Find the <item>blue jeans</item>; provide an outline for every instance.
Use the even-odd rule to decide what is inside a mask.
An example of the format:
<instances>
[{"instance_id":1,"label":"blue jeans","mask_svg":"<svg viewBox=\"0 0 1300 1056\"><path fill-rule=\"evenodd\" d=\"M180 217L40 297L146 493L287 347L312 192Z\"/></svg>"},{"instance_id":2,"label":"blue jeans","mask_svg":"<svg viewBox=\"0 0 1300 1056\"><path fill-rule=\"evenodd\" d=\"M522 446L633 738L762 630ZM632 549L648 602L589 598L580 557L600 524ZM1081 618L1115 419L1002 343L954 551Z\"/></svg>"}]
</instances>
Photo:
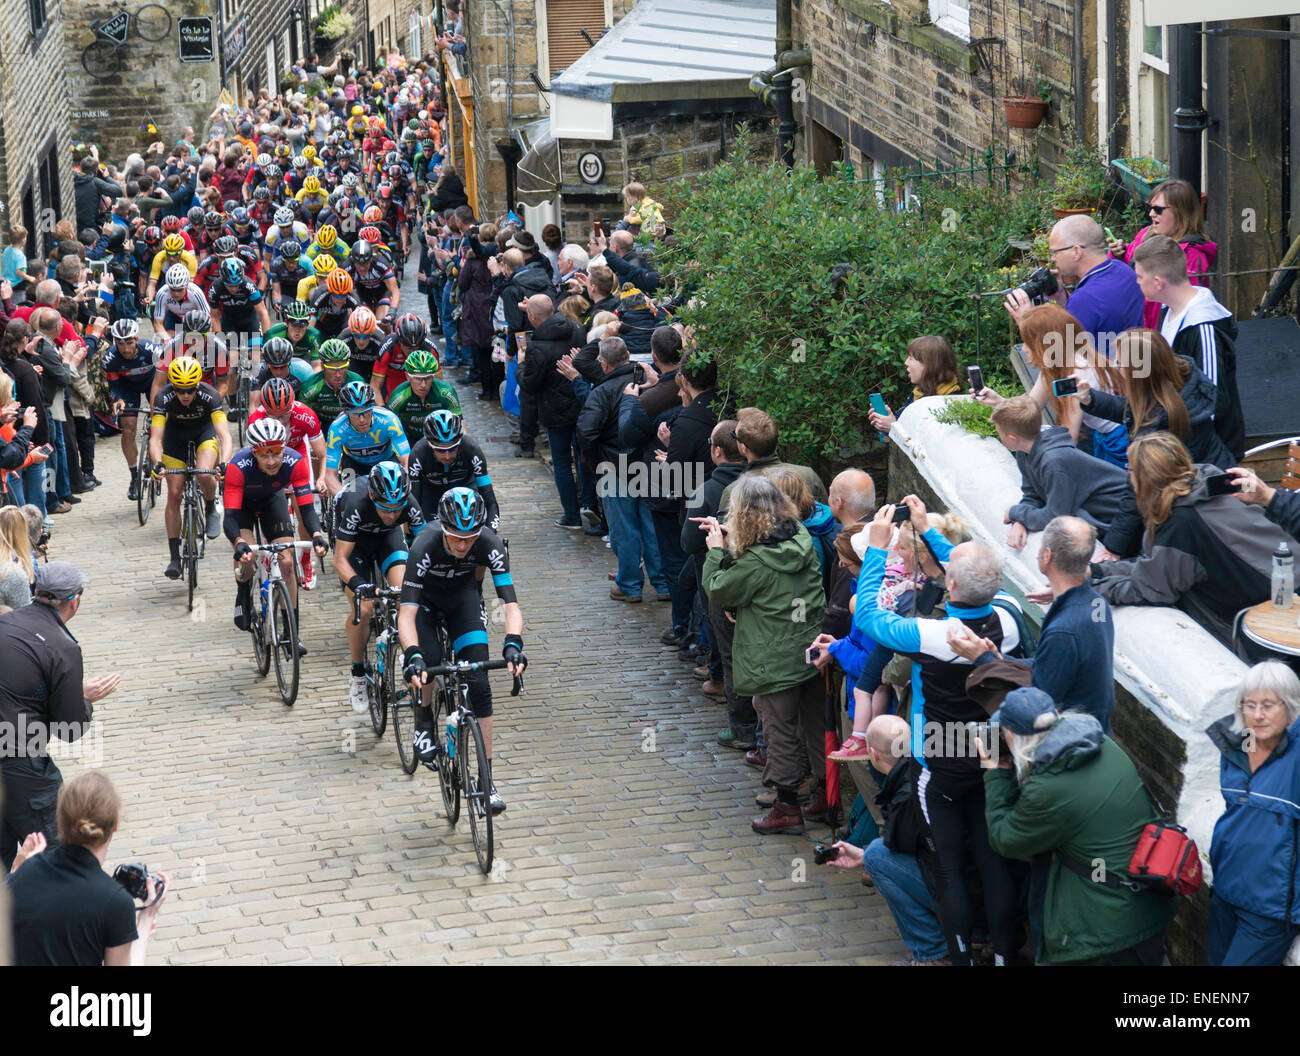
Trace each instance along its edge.
<instances>
[{"instance_id":1,"label":"blue jeans","mask_svg":"<svg viewBox=\"0 0 1300 1056\"><path fill-rule=\"evenodd\" d=\"M1211 902L1207 943L1207 963L1212 966L1277 966L1282 964L1291 945L1300 933L1300 926L1281 919L1273 919L1243 910L1214 893Z\"/></svg>"},{"instance_id":2,"label":"blue jeans","mask_svg":"<svg viewBox=\"0 0 1300 1056\"><path fill-rule=\"evenodd\" d=\"M23 498L19 501L33 505L40 509L43 516L47 515L47 507L45 495L45 468L47 463L31 465L21 472L21 483L17 473L11 479L11 485L18 485L15 489L15 498L21 490Z\"/></svg>"},{"instance_id":3,"label":"blue jeans","mask_svg":"<svg viewBox=\"0 0 1300 1056\"><path fill-rule=\"evenodd\" d=\"M864 850L863 865L888 905L901 937L915 960L924 962L938 960L948 955L947 943L938 919L937 905L924 881L916 858L890 851L879 836Z\"/></svg>"},{"instance_id":4,"label":"blue jeans","mask_svg":"<svg viewBox=\"0 0 1300 1056\"><path fill-rule=\"evenodd\" d=\"M578 522L580 513L578 486L575 482L573 464L577 463L581 492L581 507L592 508L595 504L595 480L590 470L582 460L576 448L576 433L573 426L556 428L547 428L548 441L552 458L554 479L564 512L564 520L573 523Z\"/></svg>"},{"instance_id":5,"label":"blue jeans","mask_svg":"<svg viewBox=\"0 0 1300 1056\"><path fill-rule=\"evenodd\" d=\"M51 441L56 450L50 461L55 465L55 492L61 502L71 495L71 483L64 432L63 423L51 420Z\"/></svg>"},{"instance_id":6,"label":"blue jeans","mask_svg":"<svg viewBox=\"0 0 1300 1056\"><path fill-rule=\"evenodd\" d=\"M618 560L618 571L615 582L620 591L630 596L640 596L642 592L642 576L641 565L644 560L645 571L658 593L669 594L668 583L662 569L653 525L648 504L642 499L623 496L606 496L603 501L607 521L609 525L611 546Z\"/></svg>"},{"instance_id":7,"label":"blue jeans","mask_svg":"<svg viewBox=\"0 0 1300 1056\"><path fill-rule=\"evenodd\" d=\"M444 363L450 366L456 366L469 360L462 360L459 347L457 343L458 331L457 323L453 318L453 307L450 302L452 287L452 281L445 281L442 287L439 312L442 331L445 341Z\"/></svg>"}]
</instances>

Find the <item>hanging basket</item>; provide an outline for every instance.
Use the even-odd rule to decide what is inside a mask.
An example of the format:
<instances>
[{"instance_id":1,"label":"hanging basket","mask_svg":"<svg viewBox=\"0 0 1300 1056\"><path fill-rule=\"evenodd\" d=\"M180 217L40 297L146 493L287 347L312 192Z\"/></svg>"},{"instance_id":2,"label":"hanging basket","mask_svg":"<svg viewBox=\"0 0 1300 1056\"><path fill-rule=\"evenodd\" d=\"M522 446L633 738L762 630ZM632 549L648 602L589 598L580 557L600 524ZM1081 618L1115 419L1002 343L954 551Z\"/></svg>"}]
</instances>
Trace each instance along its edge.
<instances>
[{"instance_id":1,"label":"hanging basket","mask_svg":"<svg viewBox=\"0 0 1300 1056\"><path fill-rule=\"evenodd\" d=\"M1008 125L1013 128L1024 129L1033 129L1038 127L1045 118L1048 106L1047 102L1037 97L1027 96L1011 96L1003 98L1003 103Z\"/></svg>"}]
</instances>

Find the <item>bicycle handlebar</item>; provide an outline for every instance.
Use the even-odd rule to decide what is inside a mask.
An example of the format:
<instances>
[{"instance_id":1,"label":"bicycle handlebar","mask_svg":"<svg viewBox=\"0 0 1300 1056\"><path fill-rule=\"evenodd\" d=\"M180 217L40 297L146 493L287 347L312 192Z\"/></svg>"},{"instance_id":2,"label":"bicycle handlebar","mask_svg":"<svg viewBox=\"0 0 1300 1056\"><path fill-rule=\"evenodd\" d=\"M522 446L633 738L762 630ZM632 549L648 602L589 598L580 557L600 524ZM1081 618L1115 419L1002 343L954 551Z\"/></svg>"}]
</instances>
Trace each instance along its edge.
<instances>
[{"instance_id":1,"label":"bicycle handlebar","mask_svg":"<svg viewBox=\"0 0 1300 1056\"><path fill-rule=\"evenodd\" d=\"M395 597L400 596L402 588L398 587L385 586L381 587L376 586L373 597L377 598L382 597ZM354 613L352 621L353 625L357 625L361 622L360 615L360 608L363 598L354 594L353 599L353 605Z\"/></svg>"},{"instance_id":2,"label":"bicycle handlebar","mask_svg":"<svg viewBox=\"0 0 1300 1056\"><path fill-rule=\"evenodd\" d=\"M253 543L247 544L252 552L262 551L275 554L291 549L298 550L311 548L314 544L310 541L299 540L288 543L279 543L263 544Z\"/></svg>"},{"instance_id":3,"label":"bicycle handlebar","mask_svg":"<svg viewBox=\"0 0 1300 1056\"><path fill-rule=\"evenodd\" d=\"M187 468L169 469L163 469L158 476L177 475L203 475L220 476L224 475L218 470L214 469L200 469L185 467Z\"/></svg>"},{"instance_id":4,"label":"bicycle handlebar","mask_svg":"<svg viewBox=\"0 0 1300 1056\"><path fill-rule=\"evenodd\" d=\"M459 673L465 674L481 671L501 670L507 668L509 661L503 659L482 661L457 661L453 663L427 667L427 673L431 676L444 676ZM524 690L522 675L515 675L513 681L511 696L519 696Z\"/></svg>"}]
</instances>

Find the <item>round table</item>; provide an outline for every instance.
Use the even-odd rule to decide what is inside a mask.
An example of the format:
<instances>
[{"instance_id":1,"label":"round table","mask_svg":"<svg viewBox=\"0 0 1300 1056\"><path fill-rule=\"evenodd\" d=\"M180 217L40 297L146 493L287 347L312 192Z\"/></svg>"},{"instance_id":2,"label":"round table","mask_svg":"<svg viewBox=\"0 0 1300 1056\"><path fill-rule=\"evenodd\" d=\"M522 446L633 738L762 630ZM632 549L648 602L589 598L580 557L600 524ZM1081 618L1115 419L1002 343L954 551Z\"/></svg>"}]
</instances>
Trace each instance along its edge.
<instances>
[{"instance_id":1,"label":"round table","mask_svg":"<svg viewBox=\"0 0 1300 1056\"><path fill-rule=\"evenodd\" d=\"M1289 609L1281 610L1274 608L1271 600L1262 602L1246 610L1241 621L1241 628L1247 638L1259 645L1287 656L1300 657L1300 627L1297 623L1297 618L1300 614L1300 599Z\"/></svg>"}]
</instances>

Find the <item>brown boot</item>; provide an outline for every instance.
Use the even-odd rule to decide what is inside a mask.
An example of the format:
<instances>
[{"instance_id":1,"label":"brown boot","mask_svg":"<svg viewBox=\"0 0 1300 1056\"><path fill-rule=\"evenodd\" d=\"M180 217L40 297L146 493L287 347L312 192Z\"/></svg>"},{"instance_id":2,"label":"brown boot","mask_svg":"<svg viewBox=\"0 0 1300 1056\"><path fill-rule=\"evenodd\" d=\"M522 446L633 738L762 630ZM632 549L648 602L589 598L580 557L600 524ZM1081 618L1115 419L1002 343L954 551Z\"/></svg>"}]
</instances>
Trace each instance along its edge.
<instances>
[{"instance_id":1,"label":"brown boot","mask_svg":"<svg viewBox=\"0 0 1300 1056\"><path fill-rule=\"evenodd\" d=\"M745 760L746 764L756 768L762 769L766 766L767 758L766 753L756 747L746 753Z\"/></svg>"},{"instance_id":2,"label":"brown boot","mask_svg":"<svg viewBox=\"0 0 1300 1056\"><path fill-rule=\"evenodd\" d=\"M785 804L777 801L766 815L756 819L752 823L753 830L760 835L789 834L803 834L805 830L802 810L799 806Z\"/></svg>"},{"instance_id":3,"label":"brown boot","mask_svg":"<svg viewBox=\"0 0 1300 1056\"><path fill-rule=\"evenodd\" d=\"M826 820L829 812L829 807L824 786L818 786L814 791L810 800L802 809L805 819L820 822Z\"/></svg>"},{"instance_id":4,"label":"brown boot","mask_svg":"<svg viewBox=\"0 0 1300 1056\"><path fill-rule=\"evenodd\" d=\"M763 788L756 796L755 801L756 805L765 808L770 808L777 802L777 793L775 787Z\"/></svg>"},{"instance_id":5,"label":"brown boot","mask_svg":"<svg viewBox=\"0 0 1300 1056\"><path fill-rule=\"evenodd\" d=\"M721 698L725 696L725 689L723 683L710 679L701 684L699 688L708 696Z\"/></svg>"}]
</instances>

